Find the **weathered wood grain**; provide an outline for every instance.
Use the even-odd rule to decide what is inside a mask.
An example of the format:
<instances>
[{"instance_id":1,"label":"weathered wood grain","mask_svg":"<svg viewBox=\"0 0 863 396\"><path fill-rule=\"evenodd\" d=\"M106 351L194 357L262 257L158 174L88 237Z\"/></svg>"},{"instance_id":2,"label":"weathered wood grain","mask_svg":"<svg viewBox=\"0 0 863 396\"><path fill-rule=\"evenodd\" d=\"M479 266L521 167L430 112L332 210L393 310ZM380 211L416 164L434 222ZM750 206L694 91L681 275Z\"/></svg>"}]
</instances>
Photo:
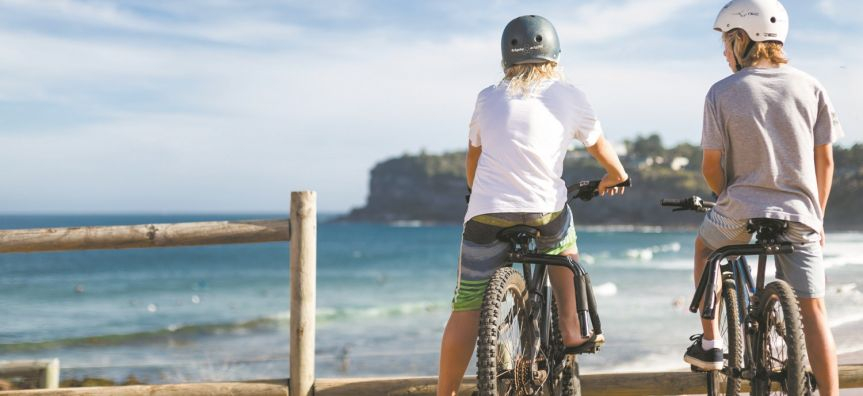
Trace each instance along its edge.
<instances>
[{"instance_id":1,"label":"weathered wood grain","mask_svg":"<svg viewBox=\"0 0 863 396\"><path fill-rule=\"evenodd\" d=\"M132 225L8 230L0 230L0 253L21 253L81 250L145 248L224 244L288 241L290 237L289 220L248 220L246 221L225 221Z\"/></svg>"}]
</instances>

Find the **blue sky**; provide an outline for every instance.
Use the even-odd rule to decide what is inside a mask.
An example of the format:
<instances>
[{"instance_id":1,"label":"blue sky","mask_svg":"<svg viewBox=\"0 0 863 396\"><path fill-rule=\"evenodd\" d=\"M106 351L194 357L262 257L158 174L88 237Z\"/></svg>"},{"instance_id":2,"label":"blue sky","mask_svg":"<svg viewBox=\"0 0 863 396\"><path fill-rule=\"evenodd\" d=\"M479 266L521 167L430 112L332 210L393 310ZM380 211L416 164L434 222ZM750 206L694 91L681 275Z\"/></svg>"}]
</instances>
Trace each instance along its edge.
<instances>
[{"instance_id":1,"label":"blue sky","mask_svg":"<svg viewBox=\"0 0 863 396\"><path fill-rule=\"evenodd\" d=\"M320 211L344 211L365 202L369 171L378 161L405 153L463 150L467 140L467 125L478 90L500 79L499 32L510 19L523 14L543 14L557 26L563 45L562 63L569 79L589 94L610 139L618 141L657 130L667 142L699 142L703 96L712 83L729 75L712 22L725 0L445 1L272 1L210 0L158 1L0 0L0 213L105 212L205 212L288 211L291 190L318 190ZM830 93L846 130L845 145L863 141L863 3L858 0L785 0L792 27L786 48L793 64L820 79Z\"/></svg>"}]
</instances>

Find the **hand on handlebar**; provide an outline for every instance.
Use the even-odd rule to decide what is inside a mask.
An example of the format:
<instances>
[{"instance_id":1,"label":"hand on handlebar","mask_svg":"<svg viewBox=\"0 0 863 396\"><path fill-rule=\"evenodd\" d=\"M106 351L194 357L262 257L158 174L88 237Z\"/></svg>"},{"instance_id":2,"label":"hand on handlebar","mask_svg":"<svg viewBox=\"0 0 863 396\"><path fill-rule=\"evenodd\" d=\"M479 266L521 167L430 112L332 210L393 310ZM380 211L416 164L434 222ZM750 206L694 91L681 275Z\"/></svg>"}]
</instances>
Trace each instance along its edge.
<instances>
[{"instance_id":1,"label":"hand on handlebar","mask_svg":"<svg viewBox=\"0 0 863 396\"><path fill-rule=\"evenodd\" d=\"M630 178L625 173L616 177L613 177L608 174L604 175L601 180L597 190L600 196L604 196L607 194L614 196L618 194L622 195L625 191L625 186L621 185Z\"/></svg>"},{"instance_id":2,"label":"hand on handlebar","mask_svg":"<svg viewBox=\"0 0 863 396\"><path fill-rule=\"evenodd\" d=\"M663 206L675 207L674 211L681 211L690 210L703 213L708 212L711 208L715 206L715 202L703 201L699 196L692 196L684 199L664 199L659 203Z\"/></svg>"},{"instance_id":3,"label":"hand on handlebar","mask_svg":"<svg viewBox=\"0 0 863 396\"><path fill-rule=\"evenodd\" d=\"M595 197L600 195L601 188L600 186L603 180L582 180L576 184L569 186L568 191L569 201L577 198L584 201L588 201ZM621 182L602 189L603 192L613 188L619 189L620 192L625 187L631 186L631 180L627 178L627 179Z\"/></svg>"}]
</instances>

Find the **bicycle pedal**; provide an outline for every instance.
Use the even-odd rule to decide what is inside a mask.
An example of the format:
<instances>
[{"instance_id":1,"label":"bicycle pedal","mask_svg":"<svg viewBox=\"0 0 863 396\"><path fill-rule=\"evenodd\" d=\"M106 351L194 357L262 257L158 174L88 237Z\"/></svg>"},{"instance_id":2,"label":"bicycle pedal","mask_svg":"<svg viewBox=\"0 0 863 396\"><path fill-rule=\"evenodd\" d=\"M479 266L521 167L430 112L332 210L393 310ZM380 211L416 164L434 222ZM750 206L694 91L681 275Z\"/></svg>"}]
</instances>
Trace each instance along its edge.
<instances>
[{"instance_id":1,"label":"bicycle pedal","mask_svg":"<svg viewBox=\"0 0 863 396\"><path fill-rule=\"evenodd\" d=\"M690 368L692 372L697 373L709 373L710 371L711 370L706 370L694 365L691 365Z\"/></svg>"},{"instance_id":2,"label":"bicycle pedal","mask_svg":"<svg viewBox=\"0 0 863 396\"><path fill-rule=\"evenodd\" d=\"M596 335L592 336L590 340L583 344L579 346L575 347L568 347L564 349L564 353L573 355L584 354L593 354L597 353L605 342L604 336L601 333Z\"/></svg>"}]
</instances>

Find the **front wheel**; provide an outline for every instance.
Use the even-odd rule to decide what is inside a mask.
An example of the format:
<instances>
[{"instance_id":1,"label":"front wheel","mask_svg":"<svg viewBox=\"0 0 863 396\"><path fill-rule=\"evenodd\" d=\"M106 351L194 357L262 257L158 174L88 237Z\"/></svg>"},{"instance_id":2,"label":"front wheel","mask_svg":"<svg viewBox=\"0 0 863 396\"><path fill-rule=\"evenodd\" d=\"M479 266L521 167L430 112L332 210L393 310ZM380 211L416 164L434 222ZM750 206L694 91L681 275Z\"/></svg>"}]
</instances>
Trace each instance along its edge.
<instances>
[{"instance_id":1,"label":"front wheel","mask_svg":"<svg viewBox=\"0 0 863 396\"><path fill-rule=\"evenodd\" d=\"M497 270L493 275L486 290L480 314L479 336L477 341L478 391L479 396L516 395L521 394L526 375L531 375L530 366L525 364L524 350L528 341L531 337L527 334L531 328L526 310L527 295L524 278L511 267L504 267Z\"/></svg>"},{"instance_id":2,"label":"front wheel","mask_svg":"<svg viewBox=\"0 0 863 396\"><path fill-rule=\"evenodd\" d=\"M758 305L755 312L758 322L758 328L755 341L755 355L756 372L752 382L752 394L757 396L768 395L784 395L801 396L809 394L805 385L804 358L804 346L800 312L796 297L790 286L785 281L774 281L767 285L758 295Z\"/></svg>"}]
</instances>

